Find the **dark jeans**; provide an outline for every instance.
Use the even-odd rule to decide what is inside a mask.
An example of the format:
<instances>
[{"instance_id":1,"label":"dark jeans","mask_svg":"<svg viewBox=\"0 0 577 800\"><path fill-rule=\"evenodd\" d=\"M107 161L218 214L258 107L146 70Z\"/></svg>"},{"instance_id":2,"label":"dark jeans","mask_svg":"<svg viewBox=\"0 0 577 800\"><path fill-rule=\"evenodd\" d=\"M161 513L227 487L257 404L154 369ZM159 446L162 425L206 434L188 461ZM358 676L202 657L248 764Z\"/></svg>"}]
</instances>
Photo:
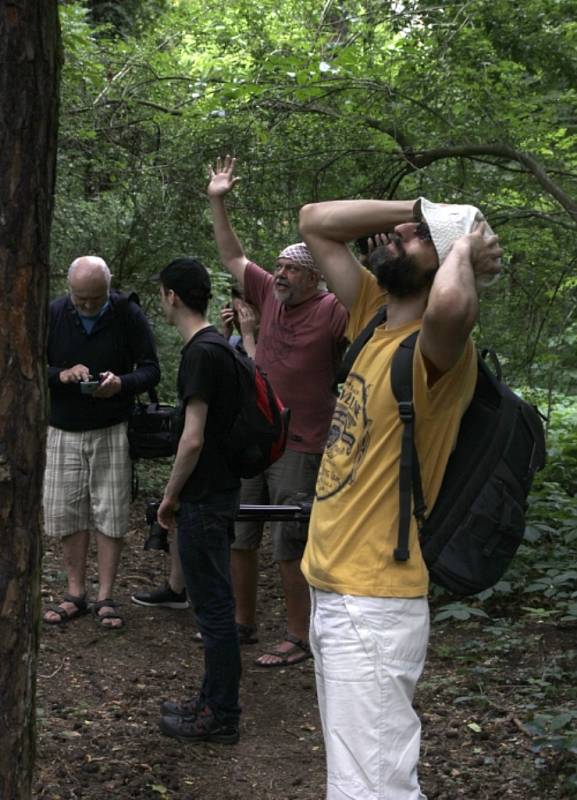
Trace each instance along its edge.
<instances>
[{"instance_id":1,"label":"dark jeans","mask_svg":"<svg viewBox=\"0 0 577 800\"><path fill-rule=\"evenodd\" d=\"M237 491L207 494L200 502L181 502L178 514L178 547L188 594L195 611L196 620L203 639L205 655L205 673L200 693L202 703L208 705L218 720L236 722L240 714L239 691L241 664L238 636L235 620L235 604L230 573L230 545L234 535L234 520L239 500Z\"/></svg>"}]
</instances>

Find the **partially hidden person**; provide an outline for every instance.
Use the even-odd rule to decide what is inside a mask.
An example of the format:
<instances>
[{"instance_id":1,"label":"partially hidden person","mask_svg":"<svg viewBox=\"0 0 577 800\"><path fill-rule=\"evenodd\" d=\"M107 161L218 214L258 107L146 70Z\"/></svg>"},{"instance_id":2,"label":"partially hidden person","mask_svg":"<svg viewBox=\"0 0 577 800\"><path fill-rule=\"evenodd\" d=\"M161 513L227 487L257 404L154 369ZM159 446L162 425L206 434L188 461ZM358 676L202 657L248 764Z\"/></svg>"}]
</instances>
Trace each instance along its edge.
<instances>
[{"instance_id":1,"label":"partially hidden person","mask_svg":"<svg viewBox=\"0 0 577 800\"><path fill-rule=\"evenodd\" d=\"M258 315L253 307L246 303L240 289L236 286L231 286L231 300L220 311L220 331L229 344L254 359L258 326ZM183 610L189 607L184 578L177 547L173 535L169 539L169 575L164 585L152 589L135 592L131 597L132 602L142 606ZM240 644L251 644L256 641L252 628L238 625ZM194 640L202 642L202 636L198 631Z\"/></svg>"},{"instance_id":2,"label":"partially hidden person","mask_svg":"<svg viewBox=\"0 0 577 800\"><path fill-rule=\"evenodd\" d=\"M246 302L255 307L260 316L260 326L255 355L256 364L266 372L276 392L292 413L286 450L282 457L261 475L243 482L241 503L282 505L294 501L295 497L312 498L319 465L335 403L332 385L343 348L347 311L335 295L322 289L320 272L307 246L302 241L288 246L278 255L272 274L250 260L246 255L229 219L224 200L239 179L235 175L235 159L228 156L209 169L208 192L216 242L222 263L242 288ZM306 542L307 526L293 522L273 522L271 526L273 558L278 562L286 607L286 631L281 641L257 659L257 666L268 668L294 665L310 657L308 629L310 607L308 588L299 567ZM263 533L263 523L244 522L236 525L232 554L232 570L236 601L236 620L249 641L257 640L257 602L258 552Z\"/></svg>"}]
</instances>

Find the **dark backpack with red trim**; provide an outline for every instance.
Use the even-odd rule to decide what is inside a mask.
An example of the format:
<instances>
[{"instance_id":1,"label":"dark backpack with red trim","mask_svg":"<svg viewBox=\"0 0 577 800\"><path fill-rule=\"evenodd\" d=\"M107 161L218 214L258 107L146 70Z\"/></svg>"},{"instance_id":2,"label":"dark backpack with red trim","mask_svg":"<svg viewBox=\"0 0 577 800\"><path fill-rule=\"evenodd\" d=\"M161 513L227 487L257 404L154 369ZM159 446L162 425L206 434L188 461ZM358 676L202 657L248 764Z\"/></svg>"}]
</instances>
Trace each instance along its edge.
<instances>
[{"instance_id":1,"label":"dark backpack with red trim","mask_svg":"<svg viewBox=\"0 0 577 800\"><path fill-rule=\"evenodd\" d=\"M228 351L233 359L238 380L239 394L239 409L231 427L223 437L223 443L231 469L238 476L244 478L255 477L280 458L286 446L290 413L275 392L267 376L248 355L231 346L220 334L208 332L203 334L202 341L220 346Z\"/></svg>"}]
</instances>

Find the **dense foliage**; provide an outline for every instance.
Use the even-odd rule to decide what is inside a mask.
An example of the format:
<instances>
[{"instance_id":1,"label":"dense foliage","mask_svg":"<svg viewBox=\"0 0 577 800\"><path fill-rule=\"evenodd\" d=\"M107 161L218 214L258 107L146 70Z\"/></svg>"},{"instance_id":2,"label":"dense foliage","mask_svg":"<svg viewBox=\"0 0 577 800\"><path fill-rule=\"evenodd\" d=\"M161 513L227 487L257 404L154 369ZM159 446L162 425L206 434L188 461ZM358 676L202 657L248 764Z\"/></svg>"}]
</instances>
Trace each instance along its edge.
<instances>
[{"instance_id":1,"label":"dense foliage","mask_svg":"<svg viewBox=\"0 0 577 800\"><path fill-rule=\"evenodd\" d=\"M477 337L499 349L509 381L537 400L549 417L550 461L534 495L526 545L503 583L471 605L440 603L439 621L488 614L494 617L528 615L566 625L577 621L577 209L577 0L452 0L440 3L423 0L298 0L234 0L168 0L63 2L61 10L65 48L57 202L52 251L54 291L60 290L67 263L82 251L105 256L119 286L136 288L153 316L157 305L146 278L176 254L197 253L212 268L216 287L215 310L226 294L227 281L217 264L205 193L207 163L227 152L237 155L242 181L230 203L234 222L248 255L268 265L281 247L297 238L297 209L308 200L351 197L425 197L480 205L501 237L506 252L504 277L485 297ZM550 710L535 718L534 730L543 737L557 730L557 749L575 752L574 713L567 709L559 719ZM178 348L176 337L158 320L157 328L169 394Z\"/></svg>"},{"instance_id":2,"label":"dense foliage","mask_svg":"<svg viewBox=\"0 0 577 800\"><path fill-rule=\"evenodd\" d=\"M481 205L500 234L506 250L506 275L485 301L479 334L506 355L509 375L530 385L575 391L576 284L577 168L577 29L575 0L535 0L519 5L506 0L443 3L360 0L286 2L238 0L234 3L148 0L141 3L62 3L65 52L58 200L53 258L57 277L75 254L88 249L102 253L113 267L118 283L145 288L144 277L177 252L194 252L217 265L205 198L206 164L227 150L239 156L242 179L234 201L234 218L247 252L267 264L282 245L297 237L297 209L308 200L341 197L414 197L421 193L438 200L470 201Z\"/></svg>"}]
</instances>

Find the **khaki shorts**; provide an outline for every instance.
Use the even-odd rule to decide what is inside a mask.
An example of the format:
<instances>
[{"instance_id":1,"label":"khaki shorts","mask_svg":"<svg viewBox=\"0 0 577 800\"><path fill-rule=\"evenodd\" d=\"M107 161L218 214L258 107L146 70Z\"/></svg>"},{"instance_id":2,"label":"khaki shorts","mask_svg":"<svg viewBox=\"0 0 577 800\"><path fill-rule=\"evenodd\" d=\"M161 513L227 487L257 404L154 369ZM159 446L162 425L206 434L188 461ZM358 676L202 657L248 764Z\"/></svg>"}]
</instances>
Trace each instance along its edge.
<instances>
[{"instance_id":1,"label":"khaki shorts","mask_svg":"<svg viewBox=\"0 0 577 800\"><path fill-rule=\"evenodd\" d=\"M287 449L282 457L259 476L242 481L240 502L246 504L269 504L276 505L291 504L307 499L311 502L314 496L315 485L322 454L301 453ZM302 556L306 545L309 523L287 522L271 522L271 530L273 549L273 560L278 561L299 560ZM231 548L241 550L255 550L259 547L263 533L263 522L243 522L235 524L235 539Z\"/></svg>"},{"instance_id":2,"label":"khaki shorts","mask_svg":"<svg viewBox=\"0 0 577 800\"><path fill-rule=\"evenodd\" d=\"M94 430L74 432L48 427L47 454L43 496L45 531L49 537L62 538L81 531L94 529L111 538L119 538L126 535L131 497L131 468L125 422L111 427Z\"/></svg>"}]
</instances>

